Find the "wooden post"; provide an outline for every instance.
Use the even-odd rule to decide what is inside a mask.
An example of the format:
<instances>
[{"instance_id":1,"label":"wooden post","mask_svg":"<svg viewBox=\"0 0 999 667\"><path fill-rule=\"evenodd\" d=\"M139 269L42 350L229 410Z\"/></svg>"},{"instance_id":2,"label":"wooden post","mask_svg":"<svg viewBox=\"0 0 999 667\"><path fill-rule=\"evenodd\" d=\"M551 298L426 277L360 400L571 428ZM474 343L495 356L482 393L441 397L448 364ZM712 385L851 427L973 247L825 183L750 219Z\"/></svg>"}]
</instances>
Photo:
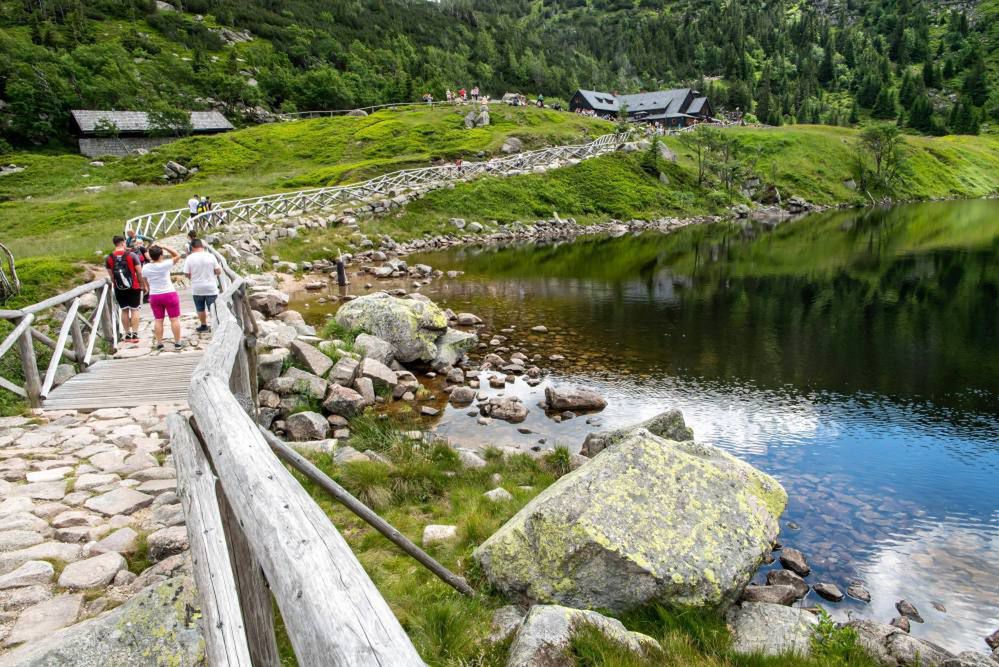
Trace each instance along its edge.
<instances>
[{"instance_id":1,"label":"wooden post","mask_svg":"<svg viewBox=\"0 0 999 667\"><path fill-rule=\"evenodd\" d=\"M31 327L29 326L21 335L18 344L23 373L25 378L25 389L28 402L33 409L41 406L41 382L31 332Z\"/></svg>"},{"instance_id":2,"label":"wooden post","mask_svg":"<svg viewBox=\"0 0 999 667\"><path fill-rule=\"evenodd\" d=\"M110 285L106 285L104 289L108 290L105 306L101 313L101 329L104 339L111 348L113 354L117 341L114 318L114 310L117 306ZM101 298L102 288L95 291L99 299Z\"/></svg>"},{"instance_id":3,"label":"wooden post","mask_svg":"<svg viewBox=\"0 0 999 667\"><path fill-rule=\"evenodd\" d=\"M230 557L236 578L236 583L244 626L246 628L252 662L255 667L270 667L280 665L280 660L275 633L272 598L261 568L251 550L247 539L224 494L219 485L219 496L222 521L230 551Z\"/></svg>"},{"instance_id":4,"label":"wooden post","mask_svg":"<svg viewBox=\"0 0 999 667\"><path fill-rule=\"evenodd\" d=\"M85 358L86 350L86 345L80 324L79 311L75 313L67 314L67 317L72 317L70 328L70 335L72 340L73 352L80 367L79 370L82 371L86 369L86 362Z\"/></svg>"},{"instance_id":5,"label":"wooden post","mask_svg":"<svg viewBox=\"0 0 999 667\"><path fill-rule=\"evenodd\" d=\"M251 666L252 662L231 557L231 550L227 542L215 477L198 439L187 420L177 412L168 416L167 421L178 478L177 492L182 502L191 549L192 569L199 591L205 621L202 626L205 638L207 664L212 665L226 665Z\"/></svg>"}]
</instances>

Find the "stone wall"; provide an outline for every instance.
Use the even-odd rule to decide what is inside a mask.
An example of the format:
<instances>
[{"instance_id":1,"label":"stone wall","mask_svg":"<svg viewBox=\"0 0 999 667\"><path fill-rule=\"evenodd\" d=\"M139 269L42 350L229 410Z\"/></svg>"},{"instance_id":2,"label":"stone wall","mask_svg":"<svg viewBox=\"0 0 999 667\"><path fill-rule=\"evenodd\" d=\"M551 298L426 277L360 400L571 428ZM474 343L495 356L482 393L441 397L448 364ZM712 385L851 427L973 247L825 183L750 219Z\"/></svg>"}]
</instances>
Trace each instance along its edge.
<instances>
[{"instance_id":1,"label":"stone wall","mask_svg":"<svg viewBox=\"0 0 999 667\"><path fill-rule=\"evenodd\" d=\"M80 137L79 142L80 153L88 157L98 157L111 155L122 156L137 152L139 149L148 150L176 140L176 137L126 137L122 138L100 137Z\"/></svg>"}]
</instances>

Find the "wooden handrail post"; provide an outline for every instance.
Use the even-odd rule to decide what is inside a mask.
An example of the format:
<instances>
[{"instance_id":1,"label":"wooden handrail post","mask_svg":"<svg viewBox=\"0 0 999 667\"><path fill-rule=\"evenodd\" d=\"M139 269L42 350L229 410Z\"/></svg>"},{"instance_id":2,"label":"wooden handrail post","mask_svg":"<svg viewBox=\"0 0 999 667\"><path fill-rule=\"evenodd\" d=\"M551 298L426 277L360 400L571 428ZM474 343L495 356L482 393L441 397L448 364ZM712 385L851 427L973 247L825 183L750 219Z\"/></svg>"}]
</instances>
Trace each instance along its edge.
<instances>
[{"instance_id":1,"label":"wooden handrail post","mask_svg":"<svg viewBox=\"0 0 999 667\"><path fill-rule=\"evenodd\" d=\"M20 335L18 346L22 369L25 379L25 389L28 402L33 409L41 406L41 379L39 373L35 351L33 345L33 339L30 326Z\"/></svg>"},{"instance_id":2,"label":"wooden handrail post","mask_svg":"<svg viewBox=\"0 0 999 667\"><path fill-rule=\"evenodd\" d=\"M229 665L242 667L251 665L249 643L238 594L231 549L227 539L217 481L199 439L186 418L175 412L166 419L179 480L177 491L183 506L189 537L193 573L202 601L202 612L205 618L204 630L207 664L212 665Z\"/></svg>"},{"instance_id":3,"label":"wooden handrail post","mask_svg":"<svg viewBox=\"0 0 999 667\"><path fill-rule=\"evenodd\" d=\"M100 324L102 333L104 340L110 345L113 354L117 341L115 333L114 312L116 304L111 286L106 285L108 292L104 309L101 312L101 319ZM99 300L101 297L102 288L96 291Z\"/></svg>"},{"instance_id":4,"label":"wooden handrail post","mask_svg":"<svg viewBox=\"0 0 999 667\"><path fill-rule=\"evenodd\" d=\"M272 598L260 565L253 554L246 536L234 514L220 484L216 484L223 525L229 547L230 558L235 575L237 590L252 661L254 667L275 667L281 664L275 633Z\"/></svg>"},{"instance_id":5,"label":"wooden handrail post","mask_svg":"<svg viewBox=\"0 0 999 667\"><path fill-rule=\"evenodd\" d=\"M79 370L82 371L86 369L86 362L85 358L86 350L86 345L80 322L78 309L75 313L70 313L66 316L72 317L70 328L70 336L72 340L73 350L76 360L80 367Z\"/></svg>"}]
</instances>

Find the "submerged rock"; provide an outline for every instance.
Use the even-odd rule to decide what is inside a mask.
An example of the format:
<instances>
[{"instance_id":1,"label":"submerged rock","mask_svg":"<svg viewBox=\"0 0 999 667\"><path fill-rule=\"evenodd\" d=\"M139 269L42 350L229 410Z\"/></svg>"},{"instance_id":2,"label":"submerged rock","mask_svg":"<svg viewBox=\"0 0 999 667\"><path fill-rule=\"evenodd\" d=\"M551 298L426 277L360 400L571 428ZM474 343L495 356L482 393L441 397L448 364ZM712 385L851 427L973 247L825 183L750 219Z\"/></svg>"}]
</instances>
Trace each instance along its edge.
<instances>
[{"instance_id":1,"label":"submerged rock","mask_svg":"<svg viewBox=\"0 0 999 667\"><path fill-rule=\"evenodd\" d=\"M540 602L556 602L576 607L626 611L654 601L691 606L714 606L734 602L748 582L778 533L778 521L788 497L777 481L716 447L690 442L671 442L640 428L588 464L561 478L540 494L473 552L491 583L509 596Z\"/></svg>"},{"instance_id":2,"label":"submerged rock","mask_svg":"<svg viewBox=\"0 0 999 667\"><path fill-rule=\"evenodd\" d=\"M651 637L627 630L620 621L593 612L553 605L541 605L532 607L521 624L510 649L507 667L570 667L576 664L568 651L574 635L583 627L590 626L608 638L639 654L651 650L659 650L659 644Z\"/></svg>"},{"instance_id":3,"label":"submerged rock","mask_svg":"<svg viewBox=\"0 0 999 667\"><path fill-rule=\"evenodd\" d=\"M500 397L492 397L479 405L480 413L484 416L514 423L519 423L524 421L528 413L528 409L521 401L518 397L508 396L502 396Z\"/></svg>"}]
</instances>

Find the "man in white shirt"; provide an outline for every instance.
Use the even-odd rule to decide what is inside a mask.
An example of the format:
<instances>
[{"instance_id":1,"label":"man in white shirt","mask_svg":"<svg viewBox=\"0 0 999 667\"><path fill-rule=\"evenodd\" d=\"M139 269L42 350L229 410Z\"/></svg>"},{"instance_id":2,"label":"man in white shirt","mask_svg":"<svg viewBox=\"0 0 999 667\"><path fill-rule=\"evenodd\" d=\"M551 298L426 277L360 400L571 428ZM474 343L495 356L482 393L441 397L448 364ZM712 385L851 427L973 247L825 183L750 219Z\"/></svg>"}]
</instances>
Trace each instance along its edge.
<instances>
[{"instance_id":1,"label":"man in white shirt","mask_svg":"<svg viewBox=\"0 0 999 667\"><path fill-rule=\"evenodd\" d=\"M193 238L190 243L191 252L185 260L183 271L190 278L193 298L200 324L196 331L200 333L206 333L211 330L207 322L208 309L213 307L219 292L218 277L222 272L221 267L214 255L205 251L202 239Z\"/></svg>"},{"instance_id":2,"label":"man in white shirt","mask_svg":"<svg viewBox=\"0 0 999 667\"><path fill-rule=\"evenodd\" d=\"M195 194L189 199L187 203L189 211L189 216L192 217L196 216L198 213L198 207L200 203L200 199L198 195Z\"/></svg>"}]
</instances>

